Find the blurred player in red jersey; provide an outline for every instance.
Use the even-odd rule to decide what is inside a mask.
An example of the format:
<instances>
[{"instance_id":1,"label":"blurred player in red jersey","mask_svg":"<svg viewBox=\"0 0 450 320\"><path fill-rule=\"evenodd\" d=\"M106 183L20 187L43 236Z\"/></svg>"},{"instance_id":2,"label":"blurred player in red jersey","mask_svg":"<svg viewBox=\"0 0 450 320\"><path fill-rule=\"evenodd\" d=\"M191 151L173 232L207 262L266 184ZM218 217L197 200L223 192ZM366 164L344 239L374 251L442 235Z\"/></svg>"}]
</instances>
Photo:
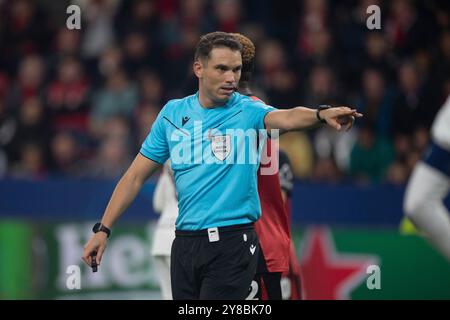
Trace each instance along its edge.
<instances>
[{"instance_id":1,"label":"blurred player in red jersey","mask_svg":"<svg viewBox=\"0 0 450 320\"><path fill-rule=\"evenodd\" d=\"M284 300L300 300L302 296L301 278L300 267L296 254L295 246L292 240L290 242L290 248L289 267L288 271L283 273L281 281L282 296ZM288 218L287 219L290 224L291 220L291 197L293 186L293 174L288 156L280 149L279 158L279 175L282 194L283 199Z\"/></svg>"},{"instance_id":2,"label":"blurred player in red jersey","mask_svg":"<svg viewBox=\"0 0 450 320\"><path fill-rule=\"evenodd\" d=\"M254 225L259 239L261 251L256 276L249 299L256 298L266 300L297 299L301 298L299 269L294 247L290 237L290 218L288 214L290 207L289 199L292 188L292 172L286 155L280 154L279 163L273 163L279 160L275 155L278 151L278 140L268 138L262 154L261 165L258 171L258 189L262 213L261 217ZM255 47L251 40L240 34L232 34L243 45L242 56L242 70L239 85L239 92L256 100L261 100L253 95L250 86L251 76L253 71L255 54ZM278 166L282 171L269 174L264 173L264 168ZM283 293L281 284L283 278Z\"/></svg>"}]
</instances>

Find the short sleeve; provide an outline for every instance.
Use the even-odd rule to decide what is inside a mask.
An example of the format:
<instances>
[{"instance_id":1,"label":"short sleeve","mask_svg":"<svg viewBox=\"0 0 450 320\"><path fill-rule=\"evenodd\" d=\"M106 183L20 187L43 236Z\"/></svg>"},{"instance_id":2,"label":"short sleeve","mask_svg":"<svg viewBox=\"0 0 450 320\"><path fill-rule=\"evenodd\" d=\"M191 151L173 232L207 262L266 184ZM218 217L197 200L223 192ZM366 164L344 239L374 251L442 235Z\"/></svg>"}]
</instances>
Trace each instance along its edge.
<instances>
[{"instance_id":1,"label":"short sleeve","mask_svg":"<svg viewBox=\"0 0 450 320\"><path fill-rule=\"evenodd\" d=\"M151 130L149 134L144 141L141 147L140 152L142 155L152 160L161 164L164 164L170 155L169 148L166 136L165 124L164 115L163 117L164 108L159 114L157 118L153 124Z\"/></svg>"},{"instance_id":2,"label":"short sleeve","mask_svg":"<svg viewBox=\"0 0 450 320\"><path fill-rule=\"evenodd\" d=\"M245 112L246 112L249 119L252 119L253 123L253 127L258 130L261 129L265 129L264 121L265 117L268 113L277 109L271 106L265 104L259 101L249 101L244 107Z\"/></svg>"}]
</instances>

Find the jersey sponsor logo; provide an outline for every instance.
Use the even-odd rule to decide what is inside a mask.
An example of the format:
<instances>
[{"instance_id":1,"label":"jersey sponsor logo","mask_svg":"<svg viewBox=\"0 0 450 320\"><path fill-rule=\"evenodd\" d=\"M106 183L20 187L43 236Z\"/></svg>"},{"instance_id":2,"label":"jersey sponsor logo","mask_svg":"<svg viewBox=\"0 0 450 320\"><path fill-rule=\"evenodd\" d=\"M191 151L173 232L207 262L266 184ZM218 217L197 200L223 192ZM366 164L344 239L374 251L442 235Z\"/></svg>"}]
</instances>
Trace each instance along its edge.
<instances>
[{"instance_id":1,"label":"jersey sponsor logo","mask_svg":"<svg viewBox=\"0 0 450 320\"><path fill-rule=\"evenodd\" d=\"M250 247L250 251L253 256L256 250L256 247L253 243Z\"/></svg>"},{"instance_id":2,"label":"jersey sponsor logo","mask_svg":"<svg viewBox=\"0 0 450 320\"><path fill-rule=\"evenodd\" d=\"M225 160L230 154L231 152L231 136L229 135L217 135L215 136L211 136L211 148L213 153L215 157L221 161Z\"/></svg>"}]
</instances>

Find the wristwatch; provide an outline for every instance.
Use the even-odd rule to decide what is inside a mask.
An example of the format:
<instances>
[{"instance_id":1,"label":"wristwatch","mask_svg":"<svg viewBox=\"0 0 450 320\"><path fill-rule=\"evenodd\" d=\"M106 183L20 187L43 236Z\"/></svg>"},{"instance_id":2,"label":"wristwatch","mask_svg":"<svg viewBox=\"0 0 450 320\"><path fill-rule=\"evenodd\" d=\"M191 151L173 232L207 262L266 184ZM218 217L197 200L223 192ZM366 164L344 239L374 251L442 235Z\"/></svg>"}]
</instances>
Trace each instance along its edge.
<instances>
[{"instance_id":1,"label":"wristwatch","mask_svg":"<svg viewBox=\"0 0 450 320\"><path fill-rule=\"evenodd\" d=\"M93 226L92 230L95 234L96 233L101 231L106 233L108 238L109 238L110 234L111 234L111 230L102 224L103 223L98 222Z\"/></svg>"},{"instance_id":2,"label":"wristwatch","mask_svg":"<svg viewBox=\"0 0 450 320\"><path fill-rule=\"evenodd\" d=\"M329 105L319 105L316 112L316 116L319 121L323 123L326 123L326 120L320 117L320 111L325 110L331 108L331 106Z\"/></svg>"}]
</instances>

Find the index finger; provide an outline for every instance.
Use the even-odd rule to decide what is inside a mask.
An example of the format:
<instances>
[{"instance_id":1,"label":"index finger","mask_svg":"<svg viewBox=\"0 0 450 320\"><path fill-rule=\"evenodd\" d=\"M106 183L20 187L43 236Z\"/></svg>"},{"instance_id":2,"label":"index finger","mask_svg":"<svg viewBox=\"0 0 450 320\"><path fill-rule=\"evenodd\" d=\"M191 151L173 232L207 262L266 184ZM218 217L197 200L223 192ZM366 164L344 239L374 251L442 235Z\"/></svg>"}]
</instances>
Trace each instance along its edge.
<instances>
[{"instance_id":1,"label":"index finger","mask_svg":"<svg viewBox=\"0 0 450 320\"><path fill-rule=\"evenodd\" d=\"M358 117L358 118L363 116L363 114L358 112L357 111L356 109L344 110L340 109L339 111L338 109L339 115L340 116L350 115L353 116Z\"/></svg>"}]
</instances>

